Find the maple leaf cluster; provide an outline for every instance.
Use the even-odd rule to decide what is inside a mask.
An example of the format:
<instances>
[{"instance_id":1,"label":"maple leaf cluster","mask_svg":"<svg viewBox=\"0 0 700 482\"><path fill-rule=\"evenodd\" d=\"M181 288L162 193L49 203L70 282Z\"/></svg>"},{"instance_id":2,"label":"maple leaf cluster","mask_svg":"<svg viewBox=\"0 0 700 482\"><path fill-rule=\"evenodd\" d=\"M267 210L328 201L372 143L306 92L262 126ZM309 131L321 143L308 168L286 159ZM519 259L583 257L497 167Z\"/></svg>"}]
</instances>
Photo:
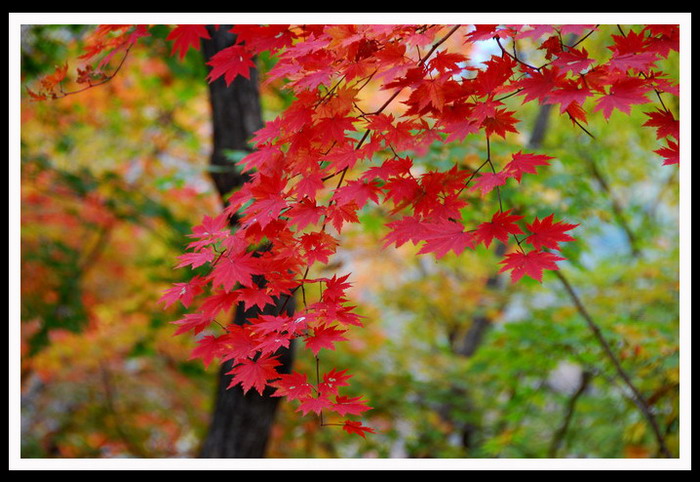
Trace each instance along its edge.
<instances>
[{"instance_id":1,"label":"maple leaf cluster","mask_svg":"<svg viewBox=\"0 0 700 482\"><path fill-rule=\"evenodd\" d=\"M595 99L593 112L600 111L607 120L616 109L628 115L632 105L650 103L649 92L678 92L653 65L677 46L677 27L653 26L613 38L610 58L604 63L595 62L579 44L564 45L564 35L593 33L596 26L476 26L354 25L259 26L243 25L232 28L238 42L210 58L209 82L222 77L229 85L237 75L248 77L256 55L266 51L278 58L264 82L281 82L296 97L291 106L253 136L254 151L237 163L252 179L231 197L224 211L194 229L189 249L178 266L209 266L209 274L175 286L164 294L165 304L179 300L188 307L195 296L210 289L197 311L176 322L179 334L190 330L196 335L210 327L220 313L239 304L246 308L283 305L300 290L304 295L304 306L294 315L284 312L259 316L242 325L226 325L224 334L200 336L193 354L207 364L214 360L233 360L231 385L261 393L270 386L274 395L298 402L302 414L332 411L342 417L361 414L370 409L365 400L340 394L350 375L334 369L313 382L302 373L279 374L276 352L298 338L317 357L344 340L349 329L363 324L347 301L348 276L307 279L310 268L316 263L326 264L337 250L344 224L358 222L358 211L371 202L385 206L398 218L388 223L385 245L422 244L418 254L432 253L438 258L497 241L516 240L517 248L504 256L501 271L510 271L514 283L526 275L541 282L545 270L558 270L560 243L574 240L568 232L578 226L548 217L520 225L525 216L500 207L488 221L465 227L461 212L470 205L469 196L486 197L550 164L551 156L517 151L499 171L490 156L477 169L458 167L415 174L409 152L420 152L434 142L463 141L469 134L483 135L487 140L518 132L516 114L502 102L510 95L523 96L523 103L558 104L560 112L581 127L588 122L584 104L589 97ZM468 66L468 48L455 51L437 48L449 38L460 36L462 45L495 39L502 50L478 68ZM523 38L539 41L548 62L538 67L526 64L502 45ZM664 106L649 114L648 126L656 127L659 139L668 139L668 150L677 147L678 123ZM177 26L172 30L173 52L181 56L207 34L199 26ZM362 90L372 81L388 94L388 101L372 110L363 108ZM348 419L341 424L347 432L363 435L373 430ZM320 299L307 302L305 286L320 284ZM385 109L402 92L403 113ZM234 214L240 221L235 231L227 226ZM667 163L675 162L672 154L662 151Z\"/></svg>"},{"instance_id":2,"label":"maple leaf cluster","mask_svg":"<svg viewBox=\"0 0 700 482\"><path fill-rule=\"evenodd\" d=\"M450 169L417 173L412 157L436 142L462 142L469 136L486 141L519 133L517 112L504 103L507 98L559 106L559 113L584 130L590 114L598 112L607 120L617 111L629 115L633 106L645 105L664 94L678 95L678 90L655 65L678 47L678 25L654 25L612 36L609 56L602 61L592 58L582 44L599 29L593 25L238 25L232 28L237 41L210 57L207 80L231 83L238 76L249 77L257 56L264 52L277 59L263 81L282 84L295 98L286 110L259 130L251 140L254 150L237 164L251 179L229 198L224 211L193 228L190 243L176 266L200 270L189 282L176 284L162 295L166 307L178 301L193 311L175 322L177 335L190 332L198 338L192 355L207 364L232 360L231 385L293 400L302 414L330 411L342 416L359 416L370 409L366 400L339 393L351 376L336 368L310 381L304 373L279 374L278 351L297 339L317 358L347 338L349 329L363 324L347 297L348 275L309 279L308 274L316 263L327 264L337 250L345 224L359 222L358 212L371 203L384 206L394 219L388 222L384 245L420 244L419 253L443 257L497 241L517 245L501 261L503 272L510 271L514 283L526 275L541 282L546 270L558 270L560 243L574 240L568 232L577 226L548 216L526 222L525 215L503 207L499 190L516 186L550 164L552 157L537 152L514 151L500 168L489 152L480 166L466 167L457 163ZM96 70L100 71L118 51L126 54L137 39L148 34L145 26L110 26L99 29L88 46L87 59L105 53ZM678 122L661 101L646 122L667 145L657 151L668 165L678 162ZM202 25L176 25L170 30L171 53L181 58L210 34ZM491 217L468 227L462 215L474 199L496 195L499 207ZM239 326L217 319L234 307L266 309L264 313ZM536 42L546 61L537 67L519 59L515 41ZM36 98L57 97L67 71L63 66L43 81L43 91L30 93ZM469 54L482 42L494 42L500 51L481 64L472 63ZM364 436L373 430L348 418L340 424L346 432ZM370 85L385 96L382 105L369 105L365 93ZM284 310L291 298L301 293L304 305L293 315ZM308 285L316 286L317 300L305 295ZM83 68L84 79L91 70Z\"/></svg>"}]
</instances>

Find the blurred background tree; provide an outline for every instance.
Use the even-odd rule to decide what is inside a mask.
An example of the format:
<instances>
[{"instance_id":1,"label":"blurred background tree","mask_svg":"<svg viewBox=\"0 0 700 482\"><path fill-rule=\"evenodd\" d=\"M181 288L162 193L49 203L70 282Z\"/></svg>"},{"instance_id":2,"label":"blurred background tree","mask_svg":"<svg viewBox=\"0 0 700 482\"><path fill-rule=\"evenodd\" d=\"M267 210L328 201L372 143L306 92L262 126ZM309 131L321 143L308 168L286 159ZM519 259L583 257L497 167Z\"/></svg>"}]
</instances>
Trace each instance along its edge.
<instances>
[{"instance_id":1,"label":"blurred background tree","mask_svg":"<svg viewBox=\"0 0 700 482\"><path fill-rule=\"evenodd\" d=\"M217 369L188 361L191 346L185 337L172 337L178 306L163 310L157 299L183 273L171 270L193 224L219 210L219 196L210 180L211 122L202 54L191 50L182 62L170 56L166 29L157 29L133 50L119 75L101 87L51 102L32 102L23 97L21 134L22 216L22 456L27 457L197 457L213 408ZM362 211L362 224L343 233L349 241L332 266L352 273L355 299L367 321L365 329L324 358L324 365L350 367L357 392L371 400L370 424L379 432L365 441L316 427L315 421L282 404L267 452L270 457L648 457L657 455L657 440L571 297L554 274L542 283L523 281L516 286L494 269L499 243L435 263L408 244L398 249L381 249L387 212L372 204ZM503 190L504 202L530 217L553 213L571 223L579 223L576 242L565 245L562 272L656 415L668 450L677 457L679 441L679 225L677 168L661 168L653 129L634 129L646 120L640 109L586 126L595 140L554 111L541 110L532 103L521 106L520 132L490 146L496 164L515 149L541 146L557 160L518 190ZM22 73L25 86L77 53L88 26L25 26L22 41ZM485 146L468 138L464 143L437 146L415 157L418 170L462 164L475 167L485 156ZM266 119L291 101L271 84L260 93ZM605 47L593 36L585 42L591 55L601 55ZM665 70L678 79L678 56L670 55ZM493 212L493 206L475 203L473 216ZM294 363L310 369L314 361L300 356ZM259 58L259 68L270 69L273 60Z\"/></svg>"}]
</instances>

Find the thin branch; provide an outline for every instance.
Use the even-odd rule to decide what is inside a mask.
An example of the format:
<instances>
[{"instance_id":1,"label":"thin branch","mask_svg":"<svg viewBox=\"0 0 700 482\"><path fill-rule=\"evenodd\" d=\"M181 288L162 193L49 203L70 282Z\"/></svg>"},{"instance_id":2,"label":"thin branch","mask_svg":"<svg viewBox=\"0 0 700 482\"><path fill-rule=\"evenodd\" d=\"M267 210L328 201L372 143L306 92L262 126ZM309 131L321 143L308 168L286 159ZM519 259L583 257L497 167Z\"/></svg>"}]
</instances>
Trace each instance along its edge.
<instances>
[{"instance_id":1,"label":"thin branch","mask_svg":"<svg viewBox=\"0 0 700 482\"><path fill-rule=\"evenodd\" d=\"M561 424L555 432L548 451L548 458L555 458L560 447L570 426L578 399L584 394L590 383L592 376L592 372L584 371L578 388L571 396L568 400L564 417Z\"/></svg>"},{"instance_id":2,"label":"thin branch","mask_svg":"<svg viewBox=\"0 0 700 482\"><path fill-rule=\"evenodd\" d=\"M125 52L120 62L112 73L99 81L95 83L91 83L85 87L77 90L67 92L61 91L60 95L55 94L49 97L50 100L55 100L63 98L72 95L78 94L93 88L100 86L109 82L116 76L121 69L125 62L129 54L131 48L134 44L131 44L126 47Z\"/></svg>"},{"instance_id":3,"label":"thin branch","mask_svg":"<svg viewBox=\"0 0 700 482\"><path fill-rule=\"evenodd\" d=\"M516 56L507 51L500 42L500 38L494 37L501 51L508 56L520 64L526 67L537 71L541 70L544 66L536 67L525 62L521 60Z\"/></svg>"},{"instance_id":4,"label":"thin branch","mask_svg":"<svg viewBox=\"0 0 700 482\"><path fill-rule=\"evenodd\" d=\"M667 446L657 421L651 408L641 393L632 381L630 376L624 369L598 325L593 319L573 288L568 280L560 270L554 271L554 273L563 285L565 290L573 302L578 312L584 319L609 360L612 364L616 373L631 393L631 397L645 418L652 429L658 445L658 451L664 457L671 457L671 454Z\"/></svg>"},{"instance_id":5,"label":"thin branch","mask_svg":"<svg viewBox=\"0 0 700 482\"><path fill-rule=\"evenodd\" d=\"M576 46L584 41L591 35L596 31L599 25L595 25L586 35L582 37L573 44L570 46L567 47L569 48L575 48Z\"/></svg>"},{"instance_id":6,"label":"thin branch","mask_svg":"<svg viewBox=\"0 0 700 482\"><path fill-rule=\"evenodd\" d=\"M461 27L461 25L455 25L445 36L435 43L422 59L419 60L421 64L425 62L439 46L443 43Z\"/></svg>"},{"instance_id":7,"label":"thin branch","mask_svg":"<svg viewBox=\"0 0 700 482\"><path fill-rule=\"evenodd\" d=\"M609 184L593 159L588 156L583 157L588 161L591 172L603 191L607 194L611 201L611 206L615 217L627 236L631 251L634 257L638 257L640 253L636 236L627 222L624 216L624 210L617 198L614 194Z\"/></svg>"}]
</instances>

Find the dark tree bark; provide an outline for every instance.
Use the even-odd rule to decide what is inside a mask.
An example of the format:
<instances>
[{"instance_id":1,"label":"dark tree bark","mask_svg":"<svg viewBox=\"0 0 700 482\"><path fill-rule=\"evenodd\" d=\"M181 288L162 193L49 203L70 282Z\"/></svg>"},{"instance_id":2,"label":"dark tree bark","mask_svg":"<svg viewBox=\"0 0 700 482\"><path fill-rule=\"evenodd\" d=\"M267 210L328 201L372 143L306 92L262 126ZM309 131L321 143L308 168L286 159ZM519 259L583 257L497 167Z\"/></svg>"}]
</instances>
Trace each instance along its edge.
<instances>
[{"instance_id":1,"label":"dark tree bark","mask_svg":"<svg viewBox=\"0 0 700 482\"><path fill-rule=\"evenodd\" d=\"M265 456L269 436L277 408L279 398L270 396L270 391L265 391L262 396L253 389L244 395L240 385L229 389L230 375L225 375L232 369L231 362L223 363L220 370L215 404L208 432L200 449L200 457L211 458L261 458ZM210 163L213 168L211 176L224 204L228 195L247 180L247 176L240 173L226 156L226 150L250 150L248 142L253 133L263 126L256 71L251 70L250 80L240 76L228 87L222 78L208 84L213 126L213 146ZM205 63L218 51L233 44L235 37L229 31L231 27L223 25L216 28L208 27L212 39L201 42ZM245 311L239 304L233 323L241 324L251 317L257 316L260 312L256 307ZM288 373L292 362L292 348L280 351L281 373ZM277 313L281 307L272 304L264 309L265 313ZM288 312L294 311L291 300L286 306ZM257 279L258 284L263 284L265 279ZM232 219L234 227L238 220Z\"/></svg>"}]
</instances>

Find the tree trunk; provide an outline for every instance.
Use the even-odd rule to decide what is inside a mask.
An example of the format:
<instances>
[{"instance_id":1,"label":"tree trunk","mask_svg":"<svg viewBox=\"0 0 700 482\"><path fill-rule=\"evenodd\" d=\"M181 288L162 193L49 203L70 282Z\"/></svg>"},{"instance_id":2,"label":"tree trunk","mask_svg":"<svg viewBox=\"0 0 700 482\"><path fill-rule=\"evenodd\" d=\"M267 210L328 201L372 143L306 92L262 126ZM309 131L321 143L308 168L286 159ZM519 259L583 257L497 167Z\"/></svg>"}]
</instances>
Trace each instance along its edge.
<instances>
[{"instance_id":1,"label":"tree trunk","mask_svg":"<svg viewBox=\"0 0 700 482\"><path fill-rule=\"evenodd\" d=\"M215 405L209 429L200 451L200 457L213 458L260 458L264 457L279 398L271 397L269 391L265 391L262 396L253 390L244 395L240 385L229 389L230 375L225 374L231 370L231 362L223 363L220 371ZM226 155L227 150L250 151L248 142L253 133L263 126L256 72L251 70L250 80L239 76L228 87L222 78L208 84L209 90L213 128L213 147L210 162L213 169L211 175L224 204L228 195L247 180L247 176L240 173ZM217 28L207 27L212 39L201 42L205 63L218 51L233 44L235 36L229 32L231 26L222 25ZM251 317L258 315L261 311L254 307L245 312L240 304L236 311L234 323L241 324ZM279 372L288 373L292 362L292 350L282 350L279 360L283 364ZM264 311L268 313L278 313L279 307L270 304ZM293 303L288 303L288 311L293 311ZM234 225L239 220L231 219Z\"/></svg>"}]
</instances>

